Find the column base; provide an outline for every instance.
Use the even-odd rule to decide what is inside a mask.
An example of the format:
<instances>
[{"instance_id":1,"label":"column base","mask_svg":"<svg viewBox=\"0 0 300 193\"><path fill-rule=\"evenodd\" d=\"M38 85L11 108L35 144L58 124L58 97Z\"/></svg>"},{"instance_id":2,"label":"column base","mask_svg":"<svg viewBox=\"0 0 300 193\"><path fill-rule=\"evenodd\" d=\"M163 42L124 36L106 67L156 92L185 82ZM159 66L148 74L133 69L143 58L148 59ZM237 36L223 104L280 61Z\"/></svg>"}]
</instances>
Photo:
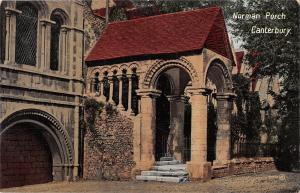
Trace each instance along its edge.
<instances>
[{"instance_id":1,"label":"column base","mask_svg":"<svg viewBox=\"0 0 300 193\"><path fill-rule=\"evenodd\" d=\"M144 162L139 162L137 168L142 171L149 170L153 167L151 166L154 166L154 162L156 161L142 161Z\"/></svg>"},{"instance_id":2,"label":"column base","mask_svg":"<svg viewBox=\"0 0 300 193\"><path fill-rule=\"evenodd\" d=\"M226 165L230 164L230 160L214 160L213 163L214 166L219 166Z\"/></svg>"},{"instance_id":3,"label":"column base","mask_svg":"<svg viewBox=\"0 0 300 193\"><path fill-rule=\"evenodd\" d=\"M117 108L119 111L124 111L126 109L122 106L124 105L118 105Z\"/></svg>"},{"instance_id":4,"label":"column base","mask_svg":"<svg viewBox=\"0 0 300 193\"><path fill-rule=\"evenodd\" d=\"M210 180L212 175L211 164L210 162L202 162L198 163L188 162L187 165L187 169L189 174L189 178L193 181L200 181L204 182Z\"/></svg>"}]
</instances>

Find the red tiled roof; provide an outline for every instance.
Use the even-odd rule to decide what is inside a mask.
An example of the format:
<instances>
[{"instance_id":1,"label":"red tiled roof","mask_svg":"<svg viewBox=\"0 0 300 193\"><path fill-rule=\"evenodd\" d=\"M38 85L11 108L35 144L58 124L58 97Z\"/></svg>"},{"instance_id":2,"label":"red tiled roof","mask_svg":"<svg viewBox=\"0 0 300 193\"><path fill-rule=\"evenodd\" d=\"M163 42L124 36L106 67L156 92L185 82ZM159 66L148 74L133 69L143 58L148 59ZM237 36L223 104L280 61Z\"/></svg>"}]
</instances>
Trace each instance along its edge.
<instances>
[{"instance_id":1,"label":"red tiled roof","mask_svg":"<svg viewBox=\"0 0 300 193\"><path fill-rule=\"evenodd\" d=\"M223 16L221 9L217 7L203 9L160 15L112 23L108 25L102 36L95 45L86 59L87 62L107 60L133 56L165 54L178 53L182 52L200 50L205 47L214 51L232 60L233 59Z\"/></svg>"}]
</instances>

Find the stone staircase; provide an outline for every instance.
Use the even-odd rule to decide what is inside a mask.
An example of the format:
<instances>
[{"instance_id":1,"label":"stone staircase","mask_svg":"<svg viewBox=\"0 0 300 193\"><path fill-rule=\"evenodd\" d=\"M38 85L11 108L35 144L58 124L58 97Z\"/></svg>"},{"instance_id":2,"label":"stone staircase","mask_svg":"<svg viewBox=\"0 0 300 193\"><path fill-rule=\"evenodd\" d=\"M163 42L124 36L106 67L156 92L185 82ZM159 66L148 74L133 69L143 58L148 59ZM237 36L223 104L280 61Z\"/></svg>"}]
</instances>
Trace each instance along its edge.
<instances>
[{"instance_id":1,"label":"stone staircase","mask_svg":"<svg viewBox=\"0 0 300 193\"><path fill-rule=\"evenodd\" d=\"M180 182L184 182L188 181L188 173L186 169L186 164L181 164L180 161L175 160L173 157L163 157L159 160L161 161L156 161L155 164L150 171L143 171L142 170L141 175L136 176L136 179L142 181L149 181L170 182L175 182L179 183Z\"/></svg>"}]
</instances>

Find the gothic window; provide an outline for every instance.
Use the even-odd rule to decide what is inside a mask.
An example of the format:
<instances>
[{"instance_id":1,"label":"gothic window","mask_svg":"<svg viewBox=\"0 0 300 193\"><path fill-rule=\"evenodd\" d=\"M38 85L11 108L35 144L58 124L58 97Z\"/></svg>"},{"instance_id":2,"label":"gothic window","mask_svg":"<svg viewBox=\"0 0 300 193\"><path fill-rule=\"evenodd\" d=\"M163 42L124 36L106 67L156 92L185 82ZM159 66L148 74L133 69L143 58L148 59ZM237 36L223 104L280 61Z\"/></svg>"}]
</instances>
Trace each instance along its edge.
<instances>
[{"instance_id":1,"label":"gothic window","mask_svg":"<svg viewBox=\"0 0 300 193\"><path fill-rule=\"evenodd\" d=\"M60 48L59 50L60 44L60 36L61 26L63 23L63 21L60 16L53 14L51 16L51 20L55 22L56 23L51 26L51 38L50 57L50 69L53 70L57 71L59 68L59 58Z\"/></svg>"},{"instance_id":2,"label":"gothic window","mask_svg":"<svg viewBox=\"0 0 300 193\"><path fill-rule=\"evenodd\" d=\"M0 63L3 63L5 55L5 33L6 29L5 12L4 8L5 6L4 7L5 2L2 2L1 6L0 7Z\"/></svg>"},{"instance_id":3,"label":"gothic window","mask_svg":"<svg viewBox=\"0 0 300 193\"><path fill-rule=\"evenodd\" d=\"M34 66L36 65L37 40L37 31L38 17L38 13L37 9L30 4L28 3L20 3L22 4L17 4L17 9L21 11L22 11L22 13L17 15L16 22L16 62L20 64L26 64Z\"/></svg>"}]
</instances>

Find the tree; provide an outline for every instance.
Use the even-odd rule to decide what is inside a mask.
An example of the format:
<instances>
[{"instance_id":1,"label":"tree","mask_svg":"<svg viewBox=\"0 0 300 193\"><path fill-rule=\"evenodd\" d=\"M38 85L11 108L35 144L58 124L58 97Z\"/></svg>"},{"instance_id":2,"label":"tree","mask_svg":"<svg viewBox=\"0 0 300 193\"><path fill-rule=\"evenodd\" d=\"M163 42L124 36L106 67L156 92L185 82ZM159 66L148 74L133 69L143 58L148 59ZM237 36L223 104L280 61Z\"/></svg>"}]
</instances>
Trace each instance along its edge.
<instances>
[{"instance_id":1,"label":"tree","mask_svg":"<svg viewBox=\"0 0 300 193\"><path fill-rule=\"evenodd\" d=\"M236 30L232 31L234 36L238 37L243 41L242 45L248 52L246 59L251 67L257 67L256 76L265 77L272 77L279 75L281 87L280 93L277 94L271 91L270 92L273 96L276 102L275 107L278 108L278 112L281 118L281 129L279 134L280 152L278 159L281 163L282 169L291 169L299 167L299 78L298 65L299 61L298 57L299 41L298 37L299 33L299 20L298 5L296 1L288 0L275 1L273 0L241 0L241 3L235 5L236 12L243 13L253 13L261 15L260 19L238 20L230 20L229 25ZM260 33L253 33L253 28L266 28L291 29L290 34ZM275 14L283 14L285 18L279 19L271 19L265 16L267 12Z\"/></svg>"}]
</instances>

